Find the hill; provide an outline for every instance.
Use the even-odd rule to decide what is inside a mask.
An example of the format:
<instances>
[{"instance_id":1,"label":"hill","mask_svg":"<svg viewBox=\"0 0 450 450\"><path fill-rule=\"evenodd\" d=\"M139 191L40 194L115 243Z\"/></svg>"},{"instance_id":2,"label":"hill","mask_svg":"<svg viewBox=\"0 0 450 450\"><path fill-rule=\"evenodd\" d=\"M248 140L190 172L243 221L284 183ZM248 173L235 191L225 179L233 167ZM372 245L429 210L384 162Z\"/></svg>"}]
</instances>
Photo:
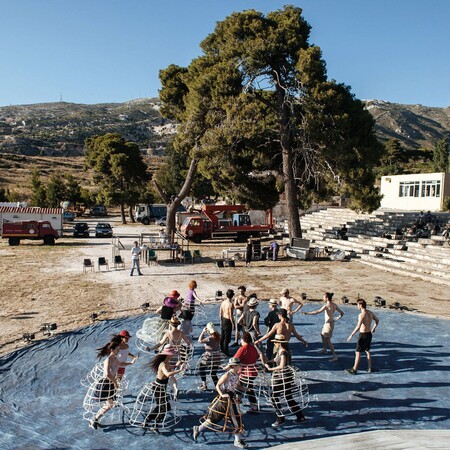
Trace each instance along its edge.
<instances>
[{"instance_id":1,"label":"hill","mask_svg":"<svg viewBox=\"0 0 450 450\"><path fill-rule=\"evenodd\" d=\"M158 99L140 99L121 103L99 104L89 105L69 103L64 102L0 107L0 153L33 156L82 156L85 138L114 131L120 133L124 138L138 143L146 154L158 156L163 154L164 148L169 138L175 131L175 126L172 122L162 118L159 111L160 103ZM405 105L375 100L369 100L364 103L376 121L377 136L383 141L393 138L399 139L405 149L414 150L421 148L433 148L435 143L450 129L450 108L427 107L420 105Z\"/></svg>"},{"instance_id":2,"label":"hill","mask_svg":"<svg viewBox=\"0 0 450 450\"><path fill-rule=\"evenodd\" d=\"M19 154L29 156L81 156L83 152L84 140L89 137L114 132L120 133L126 140L137 142L148 155L162 155L169 136L174 133L175 127L173 123L162 118L159 112L160 104L158 99L140 99L122 103L100 104L88 105L63 102L0 107L0 153Z\"/></svg>"}]
</instances>

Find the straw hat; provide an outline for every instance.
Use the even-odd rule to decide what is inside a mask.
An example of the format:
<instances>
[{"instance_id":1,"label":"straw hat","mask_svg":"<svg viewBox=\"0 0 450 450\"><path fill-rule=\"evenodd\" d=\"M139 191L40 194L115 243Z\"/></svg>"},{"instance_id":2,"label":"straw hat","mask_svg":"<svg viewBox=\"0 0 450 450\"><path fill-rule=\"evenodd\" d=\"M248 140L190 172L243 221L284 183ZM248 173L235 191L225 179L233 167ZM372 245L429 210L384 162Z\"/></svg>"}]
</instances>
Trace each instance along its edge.
<instances>
[{"instance_id":1,"label":"straw hat","mask_svg":"<svg viewBox=\"0 0 450 450\"><path fill-rule=\"evenodd\" d=\"M259 303L257 299L255 298L253 298L249 300L247 304L248 307L256 307Z\"/></svg>"},{"instance_id":2,"label":"straw hat","mask_svg":"<svg viewBox=\"0 0 450 450\"><path fill-rule=\"evenodd\" d=\"M224 368L226 370L231 367L232 367L236 366L240 364L240 360L241 359L232 357L233 358L230 358L227 364Z\"/></svg>"},{"instance_id":3,"label":"straw hat","mask_svg":"<svg viewBox=\"0 0 450 450\"><path fill-rule=\"evenodd\" d=\"M212 322L210 322L206 325L206 329L209 334L217 333L217 330Z\"/></svg>"},{"instance_id":4,"label":"straw hat","mask_svg":"<svg viewBox=\"0 0 450 450\"><path fill-rule=\"evenodd\" d=\"M177 326L181 324L179 323L181 323L177 317L173 316L170 320L169 323L172 325Z\"/></svg>"},{"instance_id":5,"label":"straw hat","mask_svg":"<svg viewBox=\"0 0 450 450\"><path fill-rule=\"evenodd\" d=\"M278 300L276 299L270 299L269 302L269 304L274 305L278 305Z\"/></svg>"},{"instance_id":6,"label":"straw hat","mask_svg":"<svg viewBox=\"0 0 450 450\"><path fill-rule=\"evenodd\" d=\"M288 343L284 335L280 334L276 334L272 342L277 343Z\"/></svg>"}]
</instances>

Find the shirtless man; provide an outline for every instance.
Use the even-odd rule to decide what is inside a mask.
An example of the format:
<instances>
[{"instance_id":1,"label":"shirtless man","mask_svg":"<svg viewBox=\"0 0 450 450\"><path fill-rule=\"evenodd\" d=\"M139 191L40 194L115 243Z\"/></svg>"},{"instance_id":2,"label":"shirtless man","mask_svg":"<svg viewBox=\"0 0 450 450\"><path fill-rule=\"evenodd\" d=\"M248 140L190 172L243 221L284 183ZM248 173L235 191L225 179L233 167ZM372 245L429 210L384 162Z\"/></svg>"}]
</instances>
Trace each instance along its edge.
<instances>
[{"instance_id":1,"label":"shirtless man","mask_svg":"<svg viewBox=\"0 0 450 450\"><path fill-rule=\"evenodd\" d=\"M280 320L280 322L275 324L266 334L254 342L255 346L256 345L265 340L276 334L279 335L283 335L286 341L290 340L292 334L300 341L306 346L308 346L308 342L298 333L293 324L288 322L288 312L284 309L278 309L278 317ZM288 364L292 363L291 362L291 357L290 350L288 347L289 353L289 358Z\"/></svg>"},{"instance_id":2,"label":"shirtless man","mask_svg":"<svg viewBox=\"0 0 450 450\"><path fill-rule=\"evenodd\" d=\"M298 300L290 296L289 290L285 287L281 292L282 296L279 301L280 308L284 309L287 311L289 318L290 318L302 308L303 304ZM294 310L292 309L294 305L294 304L298 304L298 307Z\"/></svg>"},{"instance_id":3,"label":"shirtless man","mask_svg":"<svg viewBox=\"0 0 450 450\"><path fill-rule=\"evenodd\" d=\"M248 300L245 294L246 290L246 286L238 286L239 293L240 294L236 296L234 300L235 314L236 312L235 323L235 341L234 346L239 346L239 333L242 329L242 325L238 324L239 320L243 314L244 308Z\"/></svg>"},{"instance_id":4,"label":"shirtless man","mask_svg":"<svg viewBox=\"0 0 450 450\"><path fill-rule=\"evenodd\" d=\"M222 302L220 306L221 335L220 344L220 349L225 355L230 356L229 349L229 344L231 340L232 334L232 330L235 328L233 319L234 305L232 299L234 296L234 292L232 289L228 289L226 293L226 298Z\"/></svg>"},{"instance_id":5,"label":"shirtless man","mask_svg":"<svg viewBox=\"0 0 450 450\"><path fill-rule=\"evenodd\" d=\"M374 333L380 321L374 313L366 309L366 301L360 298L357 302L361 312L358 317L358 322L354 330L346 341L350 341L355 334L359 331L360 332L356 348L354 365L351 369L346 369L347 372L354 375L357 374L357 370L360 360L362 351L366 351L368 366L367 371L372 373L372 365L370 352L370 348L372 337L372 333ZM372 320L374 324L372 327Z\"/></svg>"},{"instance_id":6,"label":"shirtless man","mask_svg":"<svg viewBox=\"0 0 450 450\"><path fill-rule=\"evenodd\" d=\"M332 336L334 328L334 322L342 318L344 312L332 301L333 293L326 292L323 298L325 302L326 302L324 306L317 310L309 312L303 312L302 315L315 315L324 312L324 319L325 319L321 334L323 349L322 347L321 353L327 354L327 348L329 348L331 352L332 356L331 361L337 361L338 357L336 356L334 346L331 341ZM341 315L334 320L334 315L337 310Z\"/></svg>"}]
</instances>

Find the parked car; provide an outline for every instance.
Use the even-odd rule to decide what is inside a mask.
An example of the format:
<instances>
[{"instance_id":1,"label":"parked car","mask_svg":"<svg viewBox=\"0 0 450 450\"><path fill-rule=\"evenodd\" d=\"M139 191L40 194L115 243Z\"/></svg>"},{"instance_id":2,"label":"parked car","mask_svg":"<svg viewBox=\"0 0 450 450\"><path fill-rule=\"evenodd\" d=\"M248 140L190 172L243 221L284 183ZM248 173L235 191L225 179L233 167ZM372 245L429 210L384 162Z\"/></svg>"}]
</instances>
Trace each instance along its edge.
<instances>
[{"instance_id":1,"label":"parked car","mask_svg":"<svg viewBox=\"0 0 450 450\"><path fill-rule=\"evenodd\" d=\"M89 215L94 216L107 216L107 209L105 206L101 205L99 205L92 207L89 211Z\"/></svg>"},{"instance_id":2,"label":"parked car","mask_svg":"<svg viewBox=\"0 0 450 450\"><path fill-rule=\"evenodd\" d=\"M157 220L156 220L155 224L159 226L165 227L166 225L166 217L162 217Z\"/></svg>"},{"instance_id":3,"label":"parked car","mask_svg":"<svg viewBox=\"0 0 450 450\"><path fill-rule=\"evenodd\" d=\"M113 235L113 231L111 225L108 223L102 222L98 222L95 228L95 237L112 237Z\"/></svg>"},{"instance_id":4,"label":"parked car","mask_svg":"<svg viewBox=\"0 0 450 450\"><path fill-rule=\"evenodd\" d=\"M73 237L89 237L89 227L88 223L84 222L79 222L74 225Z\"/></svg>"},{"instance_id":5,"label":"parked car","mask_svg":"<svg viewBox=\"0 0 450 450\"><path fill-rule=\"evenodd\" d=\"M74 220L76 216L74 212L70 211L64 211L63 214L63 221L74 221Z\"/></svg>"}]
</instances>

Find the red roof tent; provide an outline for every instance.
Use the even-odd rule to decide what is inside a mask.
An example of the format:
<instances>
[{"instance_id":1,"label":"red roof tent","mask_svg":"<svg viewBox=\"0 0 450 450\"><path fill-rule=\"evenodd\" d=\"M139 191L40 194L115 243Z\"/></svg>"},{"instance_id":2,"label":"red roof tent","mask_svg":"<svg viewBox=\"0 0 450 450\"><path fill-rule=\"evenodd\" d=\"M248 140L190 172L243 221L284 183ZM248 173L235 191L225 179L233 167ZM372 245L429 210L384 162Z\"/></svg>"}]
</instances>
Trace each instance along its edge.
<instances>
[{"instance_id":1,"label":"red roof tent","mask_svg":"<svg viewBox=\"0 0 450 450\"><path fill-rule=\"evenodd\" d=\"M64 209L60 208L52 208L30 207L0 207L0 212L5 213L22 213L31 214L35 213L46 214L62 214Z\"/></svg>"}]
</instances>

